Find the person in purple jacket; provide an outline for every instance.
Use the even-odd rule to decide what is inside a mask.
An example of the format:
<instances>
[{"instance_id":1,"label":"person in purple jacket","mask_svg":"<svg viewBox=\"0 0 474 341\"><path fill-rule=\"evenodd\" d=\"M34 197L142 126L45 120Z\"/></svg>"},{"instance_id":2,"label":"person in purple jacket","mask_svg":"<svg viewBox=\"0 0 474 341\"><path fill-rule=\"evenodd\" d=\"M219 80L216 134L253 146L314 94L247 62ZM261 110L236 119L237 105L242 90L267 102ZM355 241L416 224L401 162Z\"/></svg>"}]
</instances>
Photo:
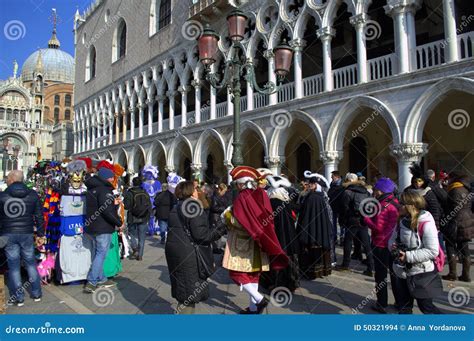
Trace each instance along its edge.
<instances>
[{"instance_id":1,"label":"person in purple jacket","mask_svg":"<svg viewBox=\"0 0 474 341\"><path fill-rule=\"evenodd\" d=\"M380 205L378 214L372 217L365 217L364 220L367 226L371 229L372 245L372 250L374 261L377 302L371 308L376 311L385 314L388 305L387 274L390 273L391 283L394 283L393 277L394 275L391 269L391 254L388 246L388 242L398 221L398 202L393 193L396 187L395 183L390 178L380 178L374 186L374 196Z\"/></svg>"}]
</instances>

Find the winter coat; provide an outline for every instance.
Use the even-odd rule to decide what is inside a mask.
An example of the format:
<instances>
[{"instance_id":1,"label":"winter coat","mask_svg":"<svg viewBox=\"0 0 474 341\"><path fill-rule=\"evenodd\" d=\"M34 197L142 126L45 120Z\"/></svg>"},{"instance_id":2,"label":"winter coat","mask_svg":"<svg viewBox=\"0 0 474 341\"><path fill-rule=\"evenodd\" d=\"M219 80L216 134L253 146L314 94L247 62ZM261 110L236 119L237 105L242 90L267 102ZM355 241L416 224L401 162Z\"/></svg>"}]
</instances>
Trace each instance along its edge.
<instances>
[{"instance_id":1,"label":"winter coat","mask_svg":"<svg viewBox=\"0 0 474 341\"><path fill-rule=\"evenodd\" d=\"M33 190L27 188L26 185L20 182L14 182L4 192L0 192L0 235L9 234L33 234L35 225L38 236L44 236L44 220L42 210L42 203L37 193Z\"/></svg>"},{"instance_id":2,"label":"winter coat","mask_svg":"<svg viewBox=\"0 0 474 341\"><path fill-rule=\"evenodd\" d=\"M462 181L452 183L448 188L448 208L449 210L447 215L442 222L448 225L447 231L452 233L447 233L446 237L451 239L454 241L468 241L474 238L474 214L471 209L471 199L474 195L474 194L470 192L469 182L463 179Z\"/></svg>"},{"instance_id":3,"label":"winter coat","mask_svg":"<svg viewBox=\"0 0 474 341\"><path fill-rule=\"evenodd\" d=\"M387 248L388 242L397 224L399 215L397 206L399 201L394 196L393 194L383 196L378 199L380 203L381 211L373 217L364 217L365 224L372 230L371 237L373 245L380 248Z\"/></svg>"},{"instance_id":4,"label":"winter coat","mask_svg":"<svg viewBox=\"0 0 474 341\"><path fill-rule=\"evenodd\" d=\"M425 209L432 214L435 223L437 228L439 229L439 225L442 213L442 209L434 192L430 187L423 188L417 189L410 186L405 190L410 191L416 192L425 198L426 205Z\"/></svg>"},{"instance_id":5,"label":"winter coat","mask_svg":"<svg viewBox=\"0 0 474 341\"><path fill-rule=\"evenodd\" d=\"M214 241L218 240L225 232L225 226L221 223L218 228L210 229L208 223L207 215L202 212L199 216L189 219L182 214L180 219L177 211L182 209L183 201L178 201L178 204L170 212L168 223L168 231L165 252L171 283L172 297L181 303L196 303L206 300L209 295L209 291L207 281L199 278L198 272L196 255L194 247L184 229L183 223L188 225L194 243L200 245L209 245Z\"/></svg>"},{"instance_id":6,"label":"winter coat","mask_svg":"<svg viewBox=\"0 0 474 341\"><path fill-rule=\"evenodd\" d=\"M327 194L328 194L332 211L338 215L340 215L343 209L343 198L344 188L340 181L336 182L332 181L331 184Z\"/></svg>"},{"instance_id":7,"label":"winter coat","mask_svg":"<svg viewBox=\"0 0 474 341\"><path fill-rule=\"evenodd\" d=\"M447 203L448 195L447 191L438 184L433 181L429 180L427 180L427 186L432 190L435 195L442 210L441 215L442 216L445 212L449 212L448 211Z\"/></svg>"},{"instance_id":8,"label":"winter coat","mask_svg":"<svg viewBox=\"0 0 474 341\"><path fill-rule=\"evenodd\" d=\"M362 226L362 216L360 212L360 207L356 207L356 203L361 204L363 200L370 197L370 195L365 186L365 183L360 181L344 183L345 190L343 194L342 201L342 210L341 214L343 226L347 227Z\"/></svg>"},{"instance_id":9,"label":"winter coat","mask_svg":"<svg viewBox=\"0 0 474 341\"><path fill-rule=\"evenodd\" d=\"M86 193L86 217L85 232L92 235L107 234L112 234L115 230L115 228L121 226L122 222L117 211L119 206L115 205L115 200L113 192L113 185L104 179L98 176L91 176L85 183L88 189Z\"/></svg>"},{"instance_id":10,"label":"winter coat","mask_svg":"<svg viewBox=\"0 0 474 341\"><path fill-rule=\"evenodd\" d=\"M149 199L149 194L145 190L140 187L133 187L129 189L125 192L123 204L124 202L124 209L128 211L127 214L127 222L130 226L130 224L138 224L149 223L150 218L152 211L152 209L145 215L142 217L137 217L132 214L132 210L134 206L134 196L138 193L142 193L146 194Z\"/></svg>"},{"instance_id":11,"label":"winter coat","mask_svg":"<svg viewBox=\"0 0 474 341\"><path fill-rule=\"evenodd\" d=\"M406 251L406 263L412 266L406 268L406 275L411 276L426 272L432 272L435 268L433 260L435 259L439 252L439 242L437 229L432 215L427 211L421 211L418 222L417 232L422 224L424 224L422 238L420 238L419 234L411 229L409 225L410 221L407 219L401 219L398 227L394 229L393 233L389 241L388 246L391 250L393 245L396 241L398 232L400 229L400 242L405 245L409 249L413 249L410 251Z\"/></svg>"},{"instance_id":12,"label":"winter coat","mask_svg":"<svg viewBox=\"0 0 474 341\"><path fill-rule=\"evenodd\" d=\"M157 220L168 220L169 218L170 212L177 202L176 196L168 190L159 193L154 199L155 211L155 216Z\"/></svg>"},{"instance_id":13,"label":"winter coat","mask_svg":"<svg viewBox=\"0 0 474 341\"><path fill-rule=\"evenodd\" d=\"M213 225L217 223L217 222L221 220L220 216L231 204L232 206L232 192L228 190L225 194L221 196L216 191L212 197L212 200L210 208L210 219L211 225Z\"/></svg>"}]
</instances>

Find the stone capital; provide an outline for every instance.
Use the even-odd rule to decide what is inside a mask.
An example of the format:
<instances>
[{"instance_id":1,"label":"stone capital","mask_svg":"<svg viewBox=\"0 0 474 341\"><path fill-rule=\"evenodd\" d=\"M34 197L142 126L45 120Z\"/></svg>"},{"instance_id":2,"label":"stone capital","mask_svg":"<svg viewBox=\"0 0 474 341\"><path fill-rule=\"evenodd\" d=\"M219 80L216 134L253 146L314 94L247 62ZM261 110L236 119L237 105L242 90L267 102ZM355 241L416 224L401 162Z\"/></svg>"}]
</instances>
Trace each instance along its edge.
<instances>
[{"instance_id":1,"label":"stone capital","mask_svg":"<svg viewBox=\"0 0 474 341\"><path fill-rule=\"evenodd\" d=\"M323 41L326 40L330 40L335 36L336 32L332 27L327 26L322 28L321 28L316 31L317 35L317 37Z\"/></svg>"},{"instance_id":2,"label":"stone capital","mask_svg":"<svg viewBox=\"0 0 474 341\"><path fill-rule=\"evenodd\" d=\"M202 86L202 81L198 79L195 79L191 81L191 84L196 90L201 88Z\"/></svg>"},{"instance_id":3,"label":"stone capital","mask_svg":"<svg viewBox=\"0 0 474 341\"><path fill-rule=\"evenodd\" d=\"M170 92L170 90L166 92L166 97L167 95L169 99L170 97L170 100L174 98L177 94L179 92L175 90L171 90Z\"/></svg>"},{"instance_id":4,"label":"stone capital","mask_svg":"<svg viewBox=\"0 0 474 341\"><path fill-rule=\"evenodd\" d=\"M193 172L197 173L201 171L203 169L203 165L200 163L192 163L190 166L193 171Z\"/></svg>"},{"instance_id":5,"label":"stone capital","mask_svg":"<svg viewBox=\"0 0 474 341\"><path fill-rule=\"evenodd\" d=\"M320 152L320 157L324 164L338 163L343 157L343 152L341 151L324 151Z\"/></svg>"},{"instance_id":6,"label":"stone capital","mask_svg":"<svg viewBox=\"0 0 474 341\"><path fill-rule=\"evenodd\" d=\"M365 13L361 13L350 17L350 21L351 25L356 26L354 27L361 26L365 26L365 25L369 19L369 16Z\"/></svg>"},{"instance_id":7,"label":"stone capital","mask_svg":"<svg viewBox=\"0 0 474 341\"><path fill-rule=\"evenodd\" d=\"M274 50L265 50L263 53L263 54L266 59L270 59L275 57L275 55L273 51Z\"/></svg>"},{"instance_id":8,"label":"stone capital","mask_svg":"<svg viewBox=\"0 0 474 341\"><path fill-rule=\"evenodd\" d=\"M417 10L421 8L421 0L388 0L386 5L384 6L385 12L387 15L391 16L403 14L409 12L413 13L414 14Z\"/></svg>"},{"instance_id":9,"label":"stone capital","mask_svg":"<svg viewBox=\"0 0 474 341\"><path fill-rule=\"evenodd\" d=\"M160 102L164 102L167 98L167 96L165 95L157 95L156 98L157 101Z\"/></svg>"},{"instance_id":10,"label":"stone capital","mask_svg":"<svg viewBox=\"0 0 474 341\"><path fill-rule=\"evenodd\" d=\"M169 173L174 172L175 170L174 166L170 165L166 165L165 167L165 171Z\"/></svg>"},{"instance_id":11,"label":"stone capital","mask_svg":"<svg viewBox=\"0 0 474 341\"><path fill-rule=\"evenodd\" d=\"M301 52L307 44L305 40L300 38L296 38L298 39L294 39L289 42L289 45L293 48L295 52Z\"/></svg>"},{"instance_id":12,"label":"stone capital","mask_svg":"<svg viewBox=\"0 0 474 341\"><path fill-rule=\"evenodd\" d=\"M280 165L284 163L284 159L286 159L282 156L268 156L264 158L264 160L265 164L269 167L275 167Z\"/></svg>"},{"instance_id":13,"label":"stone capital","mask_svg":"<svg viewBox=\"0 0 474 341\"><path fill-rule=\"evenodd\" d=\"M178 89L178 90L183 96L187 94L191 89L191 87L187 85L183 86L180 86Z\"/></svg>"},{"instance_id":14,"label":"stone capital","mask_svg":"<svg viewBox=\"0 0 474 341\"><path fill-rule=\"evenodd\" d=\"M391 155L398 159L399 161L410 162L419 162L424 155L428 152L428 145L425 143L404 143L396 145L390 145L390 151Z\"/></svg>"}]
</instances>

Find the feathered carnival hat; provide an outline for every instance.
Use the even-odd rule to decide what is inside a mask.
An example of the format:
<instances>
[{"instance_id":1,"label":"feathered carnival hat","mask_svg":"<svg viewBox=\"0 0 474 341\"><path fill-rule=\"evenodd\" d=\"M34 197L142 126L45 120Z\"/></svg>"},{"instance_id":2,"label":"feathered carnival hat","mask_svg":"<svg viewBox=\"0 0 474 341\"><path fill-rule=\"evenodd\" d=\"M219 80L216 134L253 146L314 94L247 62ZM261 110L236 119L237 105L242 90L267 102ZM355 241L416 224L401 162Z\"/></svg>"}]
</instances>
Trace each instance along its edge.
<instances>
[{"instance_id":1,"label":"feathered carnival hat","mask_svg":"<svg viewBox=\"0 0 474 341\"><path fill-rule=\"evenodd\" d=\"M270 175L273 175L272 171L266 168L258 168L257 170L260 175L259 179L258 180L259 185L262 185L267 186L268 182L266 178Z\"/></svg>"},{"instance_id":2,"label":"feathered carnival hat","mask_svg":"<svg viewBox=\"0 0 474 341\"><path fill-rule=\"evenodd\" d=\"M87 166L85 161L83 160L78 160L80 159L69 162L67 165L67 172L71 174L74 173L79 173L87 170Z\"/></svg>"},{"instance_id":3,"label":"feathered carnival hat","mask_svg":"<svg viewBox=\"0 0 474 341\"><path fill-rule=\"evenodd\" d=\"M174 193L176 186L181 182L185 181L185 179L181 177L176 173L174 172L170 172L167 178L168 188L169 191L173 193Z\"/></svg>"},{"instance_id":4,"label":"feathered carnival hat","mask_svg":"<svg viewBox=\"0 0 474 341\"><path fill-rule=\"evenodd\" d=\"M315 183L319 186L317 189L317 190L321 190L321 188L327 188L327 190L330 186L330 185L327 179L322 175L318 173L313 173L310 171L305 171L304 174L305 178L307 178L308 179L310 183Z\"/></svg>"},{"instance_id":5,"label":"feathered carnival hat","mask_svg":"<svg viewBox=\"0 0 474 341\"><path fill-rule=\"evenodd\" d=\"M92 167L92 160L93 159L84 157L80 157L76 159L81 160L83 160L86 164L88 169L91 169Z\"/></svg>"},{"instance_id":6,"label":"feathered carnival hat","mask_svg":"<svg viewBox=\"0 0 474 341\"><path fill-rule=\"evenodd\" d=\"M288 188L292 186L290 182L287 178L279 176L274 176L270 175L265 179L267 179L271 187L276 189L281 187Z\"/></svg>"},{"instance_id":7,"label":"feathered carnival hat","mask_svg":"<svg viewBox=\"0 0 474 341\"><path fill-rule=\"evenodd\" d=\"M65 170L68 166L68 165L72 160L68 158L64 158L62 161L61 166L61 168L65 168Z\"/></svg>"},{"instance_id":8,"label":"feathered carnival hat","mask_svg":"<svg viewBox=\"0 0 474 341\"><path fill-rule=\"evenodd\" d=\"M422 179L424 182L425 180L425 179L423 175L423 171L420 165L415 163L414 162L410 168L409 166L410 171L412 175L412 181L415 179Z\"/></svg>"},{"instance_id":9,"label":"feathered carnival hat","mask_svg":"<svg viewBox=\"0 0 474 341\"><path fill-rule=\"evenodd\" d=\"M240 166L233 168L232 171L231 170L230 175L235 182L240 183L245 183L251 181L256 181L260 179L261 178L261 174L255 168L247 166Z\"/></svg>"},{"instance_id":10,"label":"feathered carnival hat","mask_svg":"<svg viewBox=\"0 0 474 341\"><path fill-rule=\"evenodd\" d=\"M289 180L283 177L279 176L274 176L270 175L266 178L271 187L267 192L270 199L276 198L286 202L290 201L289 191L286 189L291 187L291 184Z\"/></svg>"},{"instance_id":11,"label":"feathered carnival hat","mask_svg":"<svg viewBox=\"0 0 474 341\"><path fill-rule=\"evenodd\" d=\"M147 180L158 179L159 173L159 171L157 167L152 165L148 165L144 167L141 173L142 176Z\"/></svg>"}]
</instances>

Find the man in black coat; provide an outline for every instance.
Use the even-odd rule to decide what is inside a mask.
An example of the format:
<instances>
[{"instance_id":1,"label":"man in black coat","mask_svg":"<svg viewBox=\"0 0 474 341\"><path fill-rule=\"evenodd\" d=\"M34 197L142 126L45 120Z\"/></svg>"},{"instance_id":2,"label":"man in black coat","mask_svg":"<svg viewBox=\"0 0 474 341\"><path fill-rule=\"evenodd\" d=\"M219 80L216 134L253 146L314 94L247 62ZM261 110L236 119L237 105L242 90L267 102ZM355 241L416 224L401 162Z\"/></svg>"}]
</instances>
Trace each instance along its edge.
<instances>
[{"instance_id":1,"label":"man in black coat","mask_svg":"<svg viewBox=\"0 0 474 341\"><path fill-rule=\"evenodd\" d=\"M98 174L89 178L85 183L88 189L86 196L87 213L86 218L85 231L86 235L92 239L95 251L93 255L92 265L87 277L87 283L84 289L85 292L92 293L99 287L110 287L116 284L112 281L107 279L104 274L103 267L106 256L110 246L112 234L114 233L116 228L120 228L122 223L117 210L118 199L115 198L113 191L114 172L110 169L104 167L99 169Z\"/></svg>"},{"instance_id":2,"label":"man in black coat","mask_svg":"<svg viewBox=\"0 0 474 341\"><path fill-rule=\"evenodd\" d=\"M7 258L9 273L7 285L10 293L8 305L24 306L24 290L22 283L20 269L22 260L28 273L28 277L31 285L32 298L37 302L41 300L42 293L41 289L40 278L36 267L36 263L34 255L34 238L35 226L37 237L41 238L44 234L42 208L42 204L36 192L27 188L23 182L25 177L22 172L18 170L14 170L9 173L7 179L7 188L4 192L0 192L0 242L2 247L5 246L5 253Z\"/></svg>"},{"instance_id":3,"label":"man in black coat","mask_svg":"<svg viewBox=\"0 0 474 341\"><path fill-rule=\"evenodd\" d=\"M166 240L167 233L168 227L168 223L171 210L176 206L177 202L176 196L168 189L169 184L163 184L163 191L158 194L154 199L155 213L155 217L158 222L160 229L161 244L165 244Z\"/></svg>"},{"instance_id":4,"label":"man in black coat","mask_svg":"<svg viewBox=\"0 0 474 341\"><path fill-rule=\"evenodd\" d=\"M371 251L370 238L368 232L368 228L363 222L361 211L361 204L366 199L371 197L365 186L365 183L358 180L358 176L353 173L348 173L346 176L346 181L344 184L345 190L343 195L341 216L343 224L346 228L344 240L344 244L343 263L335 269L348 272L351 258L352 243L354 238L358 239L366 253L367 257L367 268L364 274L371 277L373 276L374 263Z\"/></svg>"},{"instance_id":5,"label":"man in black coat","mask_svg":"<svg viewBox=\"0 0 474 341\"><path fill-rule=\"evenodd\" d=\"M332 180L327 194L330 200L330 205L332 209L333 214L332 214L334 249L337 241L337 226L338 218L341 225L340 236L341 242L343 238L343 227L341 221L339 217L341 213L342 207L342 199L344 191L344 187L342 185L342 179L338 171L333 171L331 174L331 178ZM332 253L335 254L335 248ZM337 260L333 259L333 263Z\"/></svg>"},{"instance_id":6,"label":"man in black coat","mask_svg":"<svg viewBox=\"0 0 474 341\"><path fill-rule=\"evenodd\" d=\"M152 212L152 208L149 194L141 187L141 181L139 177L135 177L132 181L133 187L127 190L124 197L124 207L127 211L127 225L129 233L131 237L131 241L133 252L129 259L135 259L139 261L143 259L145 241L146 235L149 225L150 217Z\"/></svg>"},{"instance_id":7,"label":"man in black coat","mask_svg":"<svg viewBox=\"0 0 474 341\"><path fill-rule=\"evenodd\" d=\"M448 209L447 207L448 195L447 191L443 188L441 186L439 183L435 182L436 177L436 173L431 169L429 169L426 173L426 182L427 186L431 188L437 199L439 204L443 211L442 216L447 213Z\"/></svg>"}]
</instances>

